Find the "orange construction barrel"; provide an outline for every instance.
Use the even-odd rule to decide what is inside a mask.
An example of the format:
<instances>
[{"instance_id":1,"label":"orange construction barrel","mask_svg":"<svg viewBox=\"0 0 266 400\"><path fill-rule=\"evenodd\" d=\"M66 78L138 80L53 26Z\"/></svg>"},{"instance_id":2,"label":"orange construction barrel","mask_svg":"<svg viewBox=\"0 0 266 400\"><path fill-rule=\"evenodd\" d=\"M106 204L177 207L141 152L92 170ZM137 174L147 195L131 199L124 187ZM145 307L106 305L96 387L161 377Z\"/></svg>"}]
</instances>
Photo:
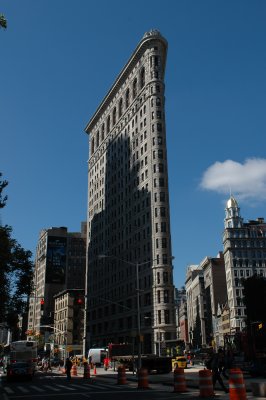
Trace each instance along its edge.
<instances>
[{"instance_id":1,"label":"orange construction barrel","mask_svg":"<svg viewBox=\"0 0 266 400\"><path fill-rule=\"evenodd\" d=\"M174 371L174 392L186 392L187 390L185 377L184 370L185 369L181 368L176 367Z\"/></svg>"},{"instance_id":2,"label":"orange construction barrel","mask_svg":"<svg viewBox=\"0 0 266 400\"><path fill-rule=\"evenodd\" d=\"M77 376L77 367L74 363L71 369L71 376Z\"/></svg>"},{"instance_id":3,"label":"orange construction barrel","mask_svg":"<svg viewBox=\"0 0 266 400\"><path fill-rule=\"evenodd\" d=\"M119 385L123 385L127 383L126 380L126 371L124 366L119 366L117 369L118 373L117 378L117 384Z\"/></svg>"},{"instance_id":4,"label":"orange construction barrel","mask_svg":"<svg viewBox=\"0 0 266 400\"><path fill-rule=\"evenodd\" d=\"M229 390L230 400L245 400L247 399L246 395L245 382L244 384L243 374L241 370L242 369L236 368L234 369L230 369L229 378Z\"/></svg>"},{"instance_id":5,"label":"orange construction barrel","mask_svg":"<svg viewBox=\"0 0 266 400\"><path fill-rule=\"evenodd\" d=\"M141 368L140 368L138 372L138 389L148 389L149 387L148 377L148 373L147 369Z\"/></svg>"},{"instance_id":6,"label":"orange construction barrel","mask_svg":"<svg viewBox=\"0 0 266 400\"><path fill-rule=\"evenodd\" d=\"M214 395L212 379L212 371L207 369L205 369L199 371L199 381L200 397L207 397L212 396Z\"/></svg>"}]
</instances>

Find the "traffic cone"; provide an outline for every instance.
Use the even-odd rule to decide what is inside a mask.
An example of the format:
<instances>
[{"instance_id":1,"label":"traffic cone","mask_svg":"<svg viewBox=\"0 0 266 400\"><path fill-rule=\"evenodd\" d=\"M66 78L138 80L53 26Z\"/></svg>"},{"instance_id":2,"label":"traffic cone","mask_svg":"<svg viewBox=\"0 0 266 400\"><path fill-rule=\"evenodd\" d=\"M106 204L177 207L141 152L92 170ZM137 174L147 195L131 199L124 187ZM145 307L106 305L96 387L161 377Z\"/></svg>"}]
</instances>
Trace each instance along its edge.
<instances>
[{"instance_id":1,"label":"traffic cone","mask_svg":"<svg viewBox=\"0 0 266 400\"><path fill-rule=\"evenodd\" d=\"M94 365L94 375L98 374L97 373L96 369L96 365Z\"/></svg>"}]
</instances>

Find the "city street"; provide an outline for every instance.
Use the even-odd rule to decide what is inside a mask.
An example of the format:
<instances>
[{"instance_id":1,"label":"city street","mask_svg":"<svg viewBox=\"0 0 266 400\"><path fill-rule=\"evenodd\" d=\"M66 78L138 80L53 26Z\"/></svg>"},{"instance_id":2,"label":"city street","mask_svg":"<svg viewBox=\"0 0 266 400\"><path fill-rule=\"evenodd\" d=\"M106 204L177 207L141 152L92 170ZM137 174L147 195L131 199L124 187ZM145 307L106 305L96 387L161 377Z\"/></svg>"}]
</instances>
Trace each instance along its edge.
<instances>
[{"instance_id":1,"label":"city street","mask_svg":"<svg viewBox=\"0 0 266 400\"><path fill-rule=\"evenodd\" d=\"M182 399L188 399L199 398L199 390L197 382L198 368L191 368L186 372L187 389L187 393L174 393L173 388L173 373L161 375L149 375L149 389L138 389L138 383L135 375L131 373L127 373L127 383L124 385L117 385L117 373L111 370L105 372L103 368L99 368L96 375L92 374L90 379L83 379L83 369L79 368L77 376L72 377L70 382L68 382L65 375L60 371L56 369L51 373L38 372L32 381L22 380L7 382L2 375L0 382L0 395L1 400L23 399L41 400L80 399L88 399L103 400L107 398L112 399L124 399L133 400L137 398L141 400L157 399L160 400L168 400L177 398ZM219 390L215 390L215 398L222 400L229 399L229 394L226 394ZM247 399L256 399L249 391L247 395Z\"/></svg>"}]
</instances>

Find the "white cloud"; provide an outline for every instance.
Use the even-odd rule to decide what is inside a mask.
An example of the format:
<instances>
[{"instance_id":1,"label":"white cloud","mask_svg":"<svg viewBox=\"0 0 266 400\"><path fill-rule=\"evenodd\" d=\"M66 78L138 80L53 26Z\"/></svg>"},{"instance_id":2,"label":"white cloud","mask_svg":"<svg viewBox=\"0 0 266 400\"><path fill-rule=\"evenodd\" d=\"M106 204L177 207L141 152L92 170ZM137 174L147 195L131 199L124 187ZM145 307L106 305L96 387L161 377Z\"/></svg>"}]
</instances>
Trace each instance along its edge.
<instances>
[{"instance_id":1,"label":"white cloud","mask_svg":"<svg viewBox=\"0 0 266 400\"><path fill-rule=\"evenodd\" d=\"M255 200L257 201L266 200L266 159L256 158L248 159L242 164L231 160L227 160L223 162L216 162L212 165L204 172L201 180L200 187L207 190L211 190L216 192L229 195L230 192L240 200Z\"/></svg>"}]
</instances>

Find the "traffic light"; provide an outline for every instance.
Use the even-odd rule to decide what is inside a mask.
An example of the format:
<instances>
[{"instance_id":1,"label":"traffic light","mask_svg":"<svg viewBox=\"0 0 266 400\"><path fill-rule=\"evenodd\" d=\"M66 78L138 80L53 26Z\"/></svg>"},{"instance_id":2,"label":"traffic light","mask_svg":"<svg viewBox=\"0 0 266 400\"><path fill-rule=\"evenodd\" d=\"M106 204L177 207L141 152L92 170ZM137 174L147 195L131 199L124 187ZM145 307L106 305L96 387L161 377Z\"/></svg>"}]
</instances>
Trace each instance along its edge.
<instances>
[{"instance_id":1,"label":"traffic light","mask_svg":"<svg viewBox=\"0 0 266 400\"><path fill-rule=\"evenodd\" d=\"M78 306L82 306L84 302L82 297L78 297L74 300L77 300L75 301Z\"/></svg>"},{"instance_id":2,"label":"traffic light","mask_svg":"<svg viewBox=\"0 0 266 400\"><path fill-rule=\"evenodd\" d=\"M259 322L258 327L259 330L263 328L263 323L260 323Z\"/></svg>"},{"instance_id":3,"label":"traffic light","mask_svg":"<svg viewBox=\"0 0 266 400\"><path fill-rule=\"evenodd\" d=\"M41 309L42 312L44 309L44 300L43 297L40 301Z\"/></svg>"}]
</instances>

